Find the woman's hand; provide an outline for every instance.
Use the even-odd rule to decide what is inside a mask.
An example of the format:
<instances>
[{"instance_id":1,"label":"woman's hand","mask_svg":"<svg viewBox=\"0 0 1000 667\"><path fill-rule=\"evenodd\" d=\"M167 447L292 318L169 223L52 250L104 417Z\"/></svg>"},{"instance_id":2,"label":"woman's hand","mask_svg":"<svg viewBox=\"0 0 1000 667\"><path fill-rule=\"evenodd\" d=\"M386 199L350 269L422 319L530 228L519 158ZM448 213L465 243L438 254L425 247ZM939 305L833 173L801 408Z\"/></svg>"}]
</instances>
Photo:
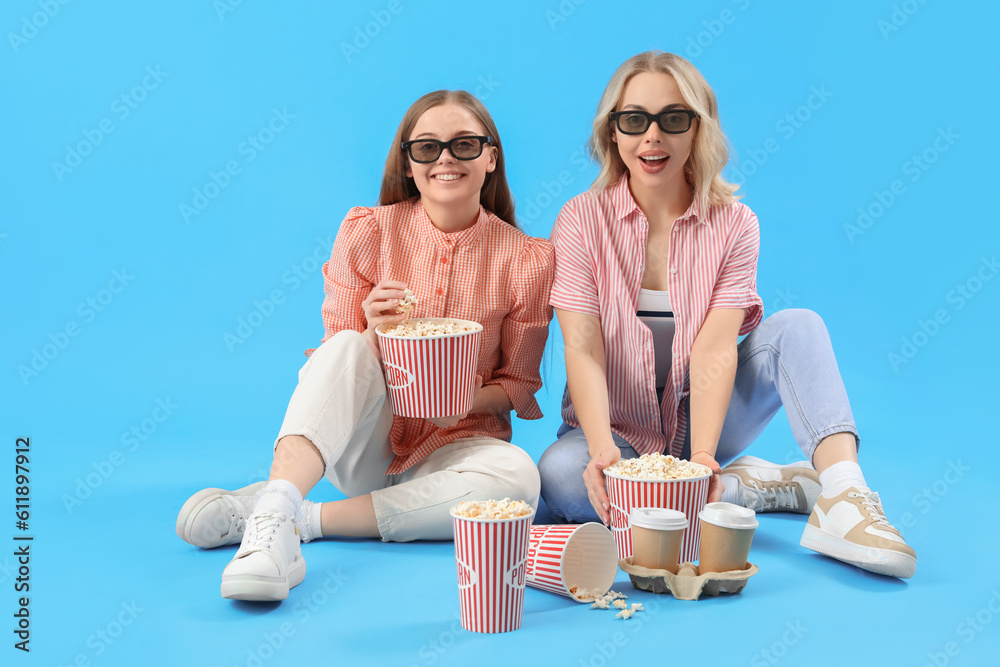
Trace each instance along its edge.
<instances>
[{"instance_id":1,"label":"woman's hand","mask_svg":"<svg viewBox=\"0 0 1000 667\"><path fill-rule=\"evenodd\" d=\"M720 476L721 471L721 467L712 454L705 451L699 451L691 456L691 461L709 467L713 473L709 483L708 502L717 502L721 500L723 489Z\"/></svg>"},{"instance_id":2,"label":"woman's hand","mask_svg":"<svg viewBox=\"0 0 1000 667\"><path fill-rule=\"evenodd\" d=\"M600 449L592 455L591 459L584 471L583 476L589 499L598 516L605 526L609 525L609 504L603 471L607 467L613 465L621 459L621 450L613 443Z\"/></svg>"},{"instance_id":3,"label":"woman's hand","mask_svg":"<svg viewBox=\"0 0 1000 667\"><path fill-rule=\"evenodd\" d=\"M468 416L469 410L466 413L447 417L429 418L427 420L439 428L449 428L456 425ZM469 406L475 403L476 397L482 389L482 385L483 379L481 375L477 374L475 379L476 385L473 395L473 399Z\"/></svg>"},{"instance_id":4,"label":"woman's hand","mask_svg":"<svg viewBox=\"0 0 1000 667\"><path fill-rule=\"evenodd\" d=\"M405 283L397 281L381 280L363 301L362 305L367 323L367 328L364 334L368 343L374 350L376 357L380 358L375 327L384 324L397 324L405 320L407 316L405 313L397 313L395 309L404 297Z\"/></svg>"}]
</instances>

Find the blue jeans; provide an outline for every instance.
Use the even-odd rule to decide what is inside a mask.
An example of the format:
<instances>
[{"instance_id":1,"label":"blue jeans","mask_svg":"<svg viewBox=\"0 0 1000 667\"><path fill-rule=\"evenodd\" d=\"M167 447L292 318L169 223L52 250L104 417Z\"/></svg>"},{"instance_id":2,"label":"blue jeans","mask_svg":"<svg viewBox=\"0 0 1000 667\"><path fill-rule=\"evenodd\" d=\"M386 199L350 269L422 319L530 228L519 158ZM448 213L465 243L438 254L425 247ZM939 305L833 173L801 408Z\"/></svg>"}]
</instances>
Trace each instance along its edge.
<instances>
[{"instance_id":1,"label":"blue jeans","mask_svg":"<svg viewBox=\"0 0 1000 667\"><path fill-rule=\"evenodd\" d=\"M739 343L737 368L732 395L716 452L716 458L722 466L737 457L755 441L781 407L785 407L794 437L808 461L821 440L834 433L851 432L860 443L845 387L838 368L828 332L820 316L811 310L789 309L777 312L762 322ZM538 465L541 478L541 495L553 514L573 522L598 521L596 513L589 502L582 476L590 458L583 430L563 424L557 434L558 440L543 453ZM614 433L614 440L621 450L622 458L635 458L639 454L622 438ZM682 453L683 458L690 458L690 436L688 432Z\"/></svg>"}]
</instances>

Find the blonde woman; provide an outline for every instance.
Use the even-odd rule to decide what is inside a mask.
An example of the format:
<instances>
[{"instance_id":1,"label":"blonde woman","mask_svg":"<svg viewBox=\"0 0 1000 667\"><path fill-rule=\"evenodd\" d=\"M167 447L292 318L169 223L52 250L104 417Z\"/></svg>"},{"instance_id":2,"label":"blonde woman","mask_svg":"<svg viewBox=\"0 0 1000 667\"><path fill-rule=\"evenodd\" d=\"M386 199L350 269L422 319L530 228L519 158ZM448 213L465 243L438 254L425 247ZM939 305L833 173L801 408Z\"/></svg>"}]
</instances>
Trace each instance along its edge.
<instances>
[{"instance_id":1,"label":"blonde woman","mask_svg":"<svg viewBox=\"0 0 1000 667\"><path fill-rule=\"evenodd\" d=\"M600 102L589 147L602 170L590 190L566 203L550 236L556 250L556 271L551 297L564 337L568 381L558 439L539 460L543 499L555 514L571 521L608 520L608 500L601 471L621 459L648 453L672 454L711 467L710 497L762 510L810 513L801 545L873 572L904 578L914 575L917 556L885 517L878 494L869 488L857 460L859 437L826 327L816 312L798 309L781 311L762 321L762 302L755 289L760 232L755 214L733 196L736 188L720 177L728 156L713 91L692 63L666 52L646 52L629 59L615 72ZM783 405L806 460L786 466L747 456L738 459Z\"/></svg>"},{"instance_id":2,"label":"blonde woman","mask_svg":"<svg viewBox=\"0 0 1000 667\"><path fill-rule=\"evenodd\" d=\"M352 208L338 231L330 260L324 267L326 297L322 309L325 336L302 369L277 438L269 480L234 492L208 488L193 495L181 508L176 529L183 540L205 548L240 542L239 550L223 572L221 590L226 599L281 600L306 576L300 544L322 536L370 537L390 541L452 538L449 508L464 500L512 497L537 506L540 480L531 456L511 443L510 410L527 420L542 417L534 395L541 385L539 366L551 318L548 301L555 256L549 241L527 237L514 225L514 207L505 176L502 146L495 124L483 104L464 91L436 91L417 100L406 113L398 129L386 163L378 208ZM452 317L477 321L484 326L477 369L480 381L469 413L433 420L394 417L389 409L374 327L404 319L396 310L408 287L419 297L412 317ZM302 500L324 476L349 498L323 504Z\"/></svg>"}]
</instances>

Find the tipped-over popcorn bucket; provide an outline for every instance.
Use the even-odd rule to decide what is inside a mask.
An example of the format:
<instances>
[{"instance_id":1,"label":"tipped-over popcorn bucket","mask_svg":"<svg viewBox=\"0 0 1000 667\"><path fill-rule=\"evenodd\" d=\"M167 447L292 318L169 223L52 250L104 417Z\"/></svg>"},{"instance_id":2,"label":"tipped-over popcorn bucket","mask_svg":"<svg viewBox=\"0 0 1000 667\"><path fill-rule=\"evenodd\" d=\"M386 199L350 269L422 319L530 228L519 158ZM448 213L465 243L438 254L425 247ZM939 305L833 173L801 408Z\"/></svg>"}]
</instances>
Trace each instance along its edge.
<instances>
[{"instance_id":1,"label":"tipped-over popcorn bucket","mask_svg":"<svg viewBox=\"0 0 1000 667\"><path fill-rule=\"evenodd\" d=\"M467 630L484 633L501 633L518 629L521 625L526 580L525 575L531 524L534 514L508 519L485 519L462 517L452 511L455 551L457 565L461 626Z\"/></svg>"},{"instance_id":2,"label":"tipped-over popcorn bucket","mask_svg":"<svg viewBox=\"0 0 1000 667\"><path fill-rule=\"evenodd\" d=\"M615 541L610 531L599 523L587 523L580 525L538 525L532 527L527 558L526 575L526 585L567 596L580 602L590 602L606 593L612 587L618 568L618 561Z\"/></svg>"},{"instance_id":3,"label":"tipped-over popcorn bucket","mask_svg":"<svg viewBox=\"0 0 1000 667\"><path fill-rule=\"evenodd\" d=\"M476 370L483 326L473 321L448 318L415 318L407 321L407 325L417 329L447 326L452 323L472 330L442 335L410 336L387 335L384 331L392 329L393 325L381 325L376 328L388 392L393 414L405 417L434 418L465 414L471 407L475 386Z\"/></svg>"},{"instance_id":4,"label":"tipped-over popcorn bucket","mask_svg":"<svg viewBox=\"0 0 1000 667\"><path fill-rule=\"evenodd\" d=\"M605 470L605 480L610 503L611 526L617 543L619 559L624 559L632 555L630 513L633 508L661 508L677 510L685 514L689 523L683 538L680 555L680 562L697 562L699 557L700 525L698 515L707 503L708 489L711 473L698 477L663 480L625 478Z\"/></svg>"}]
</instances>

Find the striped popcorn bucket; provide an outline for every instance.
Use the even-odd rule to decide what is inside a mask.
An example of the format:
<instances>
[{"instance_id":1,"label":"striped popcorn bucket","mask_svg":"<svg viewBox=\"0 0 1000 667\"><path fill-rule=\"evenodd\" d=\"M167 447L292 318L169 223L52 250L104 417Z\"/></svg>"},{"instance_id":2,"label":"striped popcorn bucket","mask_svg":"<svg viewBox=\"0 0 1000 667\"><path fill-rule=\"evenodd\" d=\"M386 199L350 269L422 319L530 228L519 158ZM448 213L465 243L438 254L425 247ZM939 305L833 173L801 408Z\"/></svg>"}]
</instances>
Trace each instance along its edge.
<instances>
[{"instance_id":1,"label":"striped popcorn bucket","mask_svg":"<svg viewBox=\"0 0 1000 667\"><path fill-rule=\"evenodd\" d=\"M476 327L475 331L432 337L401 337L384 335L382 331L386 324L376 328L387 387L393 414L404 417L435 418L464 414L470 409L475 389L475 381L482 329L480 324L466 320L415 318L408 321L434 323L455 322Z\"/></svg>"},{"instance_id":2,"label":"striped popcorn bucket","mask_svg":"<svg viewBox=\"0 0 1000 667\"><path fill-rule=\"evenodd\" d=\"M484 633L501 633L518 629L521 625L524 599L526 563L531 525L534 514L510 519L492 520L461 517L452 513L458 582L461 624L466 630Z\"/></svg>"},{"instance_id":3,"label":"striped popcorn bucket","mask_svg":"<svg viewBox=\"0 0 1000 667\"><path fill-rule=\"evenodd\" d=\"M680 554L680 562L697 562L699 557L700 531L699 512L707 505L708 489L711 473L698 477L670 480L641 480L622 477L604 470L605 478L610 503L611 525L617 543L619 559L624 559L632 555L630 516L632 508L652 507L678 510L686 515L689 525L684 534Z\"/></svg>"},{"instance_id":4,"label":"striped popcorn bucket","mask_svg":"<svg viewBox=\"0 0 1000 667\"><path fill-rule=\"evenodd\" d=\"M617 573L618 563L615 541L611 533L602 525L594 522L580 525L532 525L526 565L526 583L530 586L570 597L580 602L591 602L596 598L592 595L574 596L573 591L587 591L602 595L610 589Z\"/></svg>"}]
</instances>

